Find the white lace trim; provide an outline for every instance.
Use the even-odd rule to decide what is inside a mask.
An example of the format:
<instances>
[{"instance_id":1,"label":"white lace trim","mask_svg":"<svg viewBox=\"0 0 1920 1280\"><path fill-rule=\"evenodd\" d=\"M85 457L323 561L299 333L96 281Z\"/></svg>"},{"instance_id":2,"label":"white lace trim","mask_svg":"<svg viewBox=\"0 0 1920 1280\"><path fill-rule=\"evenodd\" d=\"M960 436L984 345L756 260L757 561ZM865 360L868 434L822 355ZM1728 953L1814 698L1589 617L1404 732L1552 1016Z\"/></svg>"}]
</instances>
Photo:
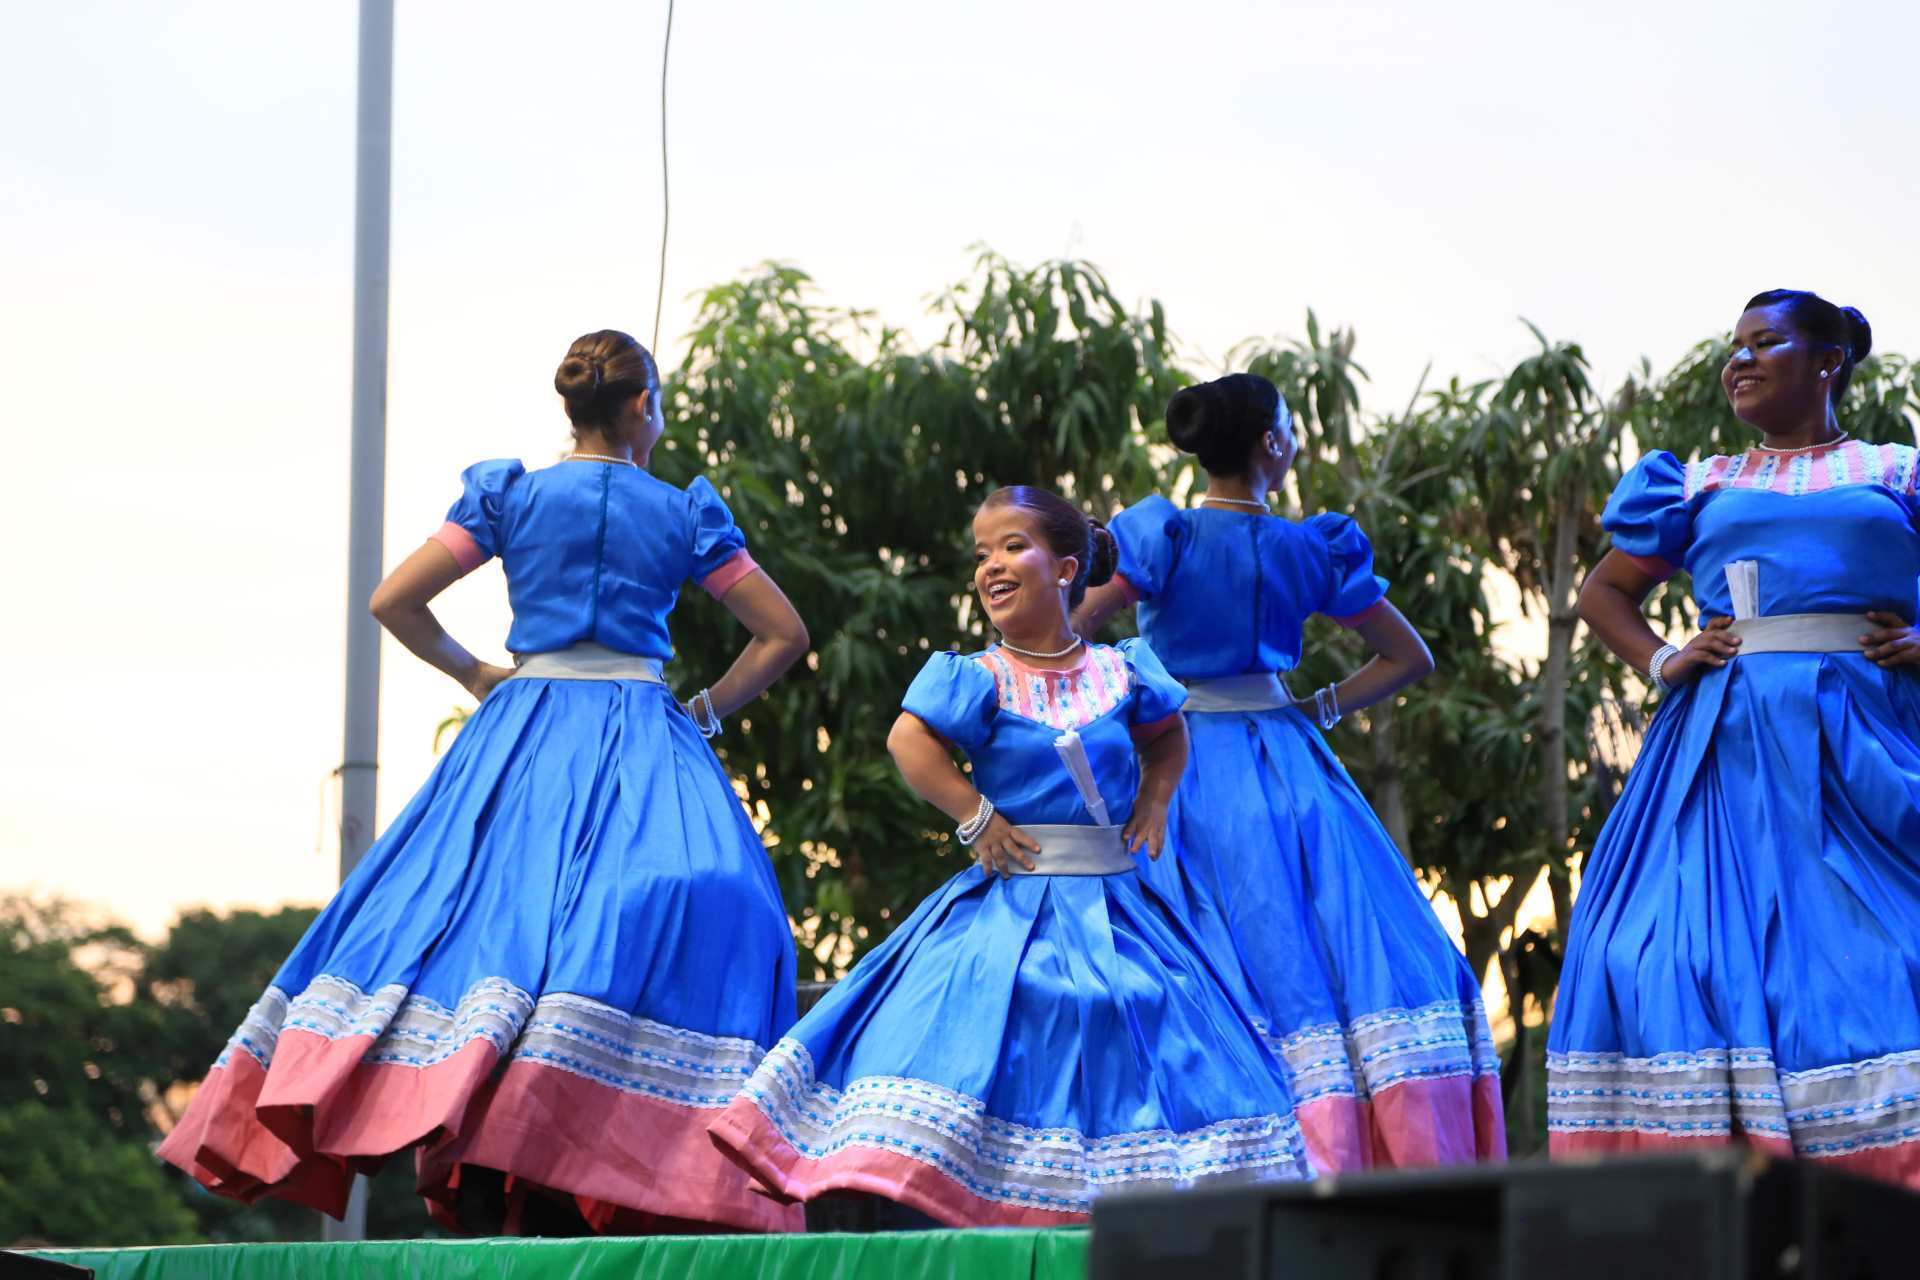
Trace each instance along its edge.
<instances>
[{"instance_id":1,"label":"white lace trim","mask_svg":"<svg viewBox=\"0 0 1920 1280\"><path fill-rule=\"evenodd\" d=\"M1091 1138L1072 1128L1032 1128L989 1116L982 1101L925 1081L889 1076L861 1077L842 1091L818 1080L806 1046L789 1037L771 1050L742 1091L795 1151L816 1162L858 1147L882 1150L926 1163L982 1199L1072 1213L1085 1212L1096 1195L1120 1186L1142 1183L1185 1185L1201 1181L1291 1179L1310 1176L1302 1136L1294 1117L1271 1115L1229 1119L1184 1134L1162 1129Z\"/></svg>"},{"instance_id":2,"label":"white lace trim","mask_svg":"<svg viewBox=\"0 0 1920 1280\"><path fill-rule=\"evenodd\" d=\"M1790 1142L1796 1155L1829 1157L1920 1140L1920 1049L1797 1072L1779 1071L1769 1049L1745 1047L1669 1053L1634 1059L1619 1053L1549 1053L1549 1129L1563 1133L1635 1133L1669 1137L1726 1138L1736 1121L1743 1132Z\"/></svg>"},{"instance_id":3,"label":"white lace trim","mask_svg":"<svg viewBox=\"0 0 1920 1280\"><path fill-rule=\"evenodd\" d=\"M1442 1001L1413 1009L1389 1008L1355 1019L1347 1028L1335 1023L1316 1025L1275 1037L1266 1025L1256 1024L1274 1052L1289 1069L1297 1106L1328 1097L1352 1097L1363 1101L1393 1086L1417 1080L1464 1076L1499 1076L1500 1064L1482 1004L1476 1000L1469 1008L1456 1001Z\"/></svg>"},{"instance_id":4,"label":"white lace trim","mask_svg":"<svg viewBox=\"0 0 1920 1280\"><path fill-rule=\"evenodd\" d=\"M296 1029L332 1039L362 1036L372 1038L362 1063L427 1068L445 1061L479 1039L510 1062L527 1061L566 1071L624 1091L700 1108L724 1108L764 1055L751 1040L708 1035L637 1017L591 999L567 993L549 993L536 999L504 979L490 978L475 982L452 1009L393 984L369 993L343 979L322 974L291 1001L281 989L269 987L228 1042L214 1066L225 1066L237 1051L267 1067L283 1030Z\"/></svg>"}]
</instances>

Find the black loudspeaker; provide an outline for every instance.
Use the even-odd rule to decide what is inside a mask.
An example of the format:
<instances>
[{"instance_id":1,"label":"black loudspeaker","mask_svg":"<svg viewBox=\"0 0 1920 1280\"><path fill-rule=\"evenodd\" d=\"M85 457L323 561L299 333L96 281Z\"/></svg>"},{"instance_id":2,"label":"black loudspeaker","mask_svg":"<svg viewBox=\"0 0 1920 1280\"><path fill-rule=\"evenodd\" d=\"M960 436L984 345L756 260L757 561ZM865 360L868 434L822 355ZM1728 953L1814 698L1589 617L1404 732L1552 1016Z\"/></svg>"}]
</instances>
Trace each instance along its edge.
<instances>
[{"instance_id":1,"label":"black loudspeaker","mask_svg":"<svg viewBox=\"0 0 1920 1280\"><path fill-rule=\"evenodd\" d=\"M1494 1165L1462 1169L1369 1174L1228 1190L1116 1194L1094 1202L1088 1280L1590 1280L1909 1280L1920 1275L1920 1195L1801 1162L1773 1160L1729 1147L1688 1157Z\"/></svg>"},{"instance_id":2,"label":"black loudspeaker","mask_svg":"<svg viewBox=\"0 0 1920 1280\"><path fill-rule=\"evenodd\" d=\"M22 1253L0 1250L0 1280L87 1280L95 1274L93 1270L60 1263Z\"/></svg>"}]
</instances>

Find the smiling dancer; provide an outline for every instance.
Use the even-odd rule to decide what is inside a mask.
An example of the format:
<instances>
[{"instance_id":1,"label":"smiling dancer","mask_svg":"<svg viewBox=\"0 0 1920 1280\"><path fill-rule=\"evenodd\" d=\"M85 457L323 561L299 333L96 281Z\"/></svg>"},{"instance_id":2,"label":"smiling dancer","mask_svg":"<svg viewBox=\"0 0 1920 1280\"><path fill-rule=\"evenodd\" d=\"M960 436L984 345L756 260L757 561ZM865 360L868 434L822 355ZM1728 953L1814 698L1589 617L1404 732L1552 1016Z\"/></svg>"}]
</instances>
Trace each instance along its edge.
<instances>
[{"instance_id":1,"label":"smiling dancer","mask_svg":"<svg viewBox=\"0 0 1920 1280\"><path fill-rule=\"evenodd\" d=\"M1753 297L1739 319L1721 380L1735 416L1762 436L1758 448L1684 464L1667 452L1650 453L1620 482L1602 518L1614 544L1581 590L1580 614L1601 640L1665 694L1623 792L1586 863L1550 1038L1550 1146L1555 1153L1686 1149L1730 1140L1920 1187L1920 637L1912 629L1920 564L1920 486L1913 447L1849 440L1835 413L1872 338L1864 317L1807 292L1777 290ZM1684 569L1706 627L1677 649L1649 628L1640 607L1655 584Z\"/></svg>"},{"instance_id":2,"label":"smiling dancer","mask_svg":"<svg viewBox=\"0 0 1920 1280\"><path fill-rule=\"evenodd\" d=\"M1113 540L1064 500L1043 490L1013 486L990 495L974 519L975 588L1002 640L978 655L935 654L908 690L888 744L909 786L950 817L979 863L944 884L777 1045L712 1131L770 1189L799 1201L842 1190L880 1195L952 1225L1058 1225L1083 1219L1094 1197L1114 1188L1306 1177L1308 1170L1283 1073L1166 906L1141 885L1130 850L1160 851L1167 804L1187 756L1179 688L1143 644L1087 645L1067 630L1068 608L1113 572ZM953 763L953 746L972 761L971 779Z\"/></svg>"},{"instance_id":3,"label":"smiling dancer","mask_svg":"<svg viewBox=\"0 0 1920 1280\"><path fill-rule=\"evenodd\" d=\"M644 470L663 427L654 359L627 334L602 330L575 341L554 379L574 428L575 450L558 464L530 472L517 460L473 465L443 528L380 584L372 611L408 649L483 700L424 786L346 880L229 1043L160 1153L214 1190L247 1200L271 1194L340 1215L353 1171L422 1145L420 1186L442 1223L472 1230L797 1229L800 1216L751 1191L742 1172L713 1149L704 1129L794 1018L794 946L766 854L706 738L805 651L806 630L777 586L755 566L723 501L704 478L678 490ZM672 651L666 619L689 578L720 600L753 637L722 679L682 708L660 679ZM492 556L502 558L514 619L508 640L517 668L481 663L442 630L428 601Z\"/></svg>"},{"instance_id":4,"label":"smiling dancer","mask_svg":"<svg viewBox=\"0 0 1920 1280\"><path fill-rule=\"evenodd\" d=\"M1497 1062L1477 985L1397 848L1321 735L1345 714L1383 700L1433 669L1428 650L1372 572L1372 547L1351 517L1329 513L1298 523L1271 515L1267 499L1282 487L1296 450L1290 413L1271 381L1238 373L1179 391L1167 408L1169 434L1209 475L1201 506L1183 511L1157 495L1130 506L1113 521L1121 558L1114 582L1090 592L1074 623L1090 635L1114 613L1137 601L1140 632L1192 693L1186 705L1194 756L1171 809L1168 858L1142 872L1149 886L1182 908L1289 1068L1309 1151L1322 1171L1464 1162L1505 1155ZM1299 700L1291 696L1282 678L1301 661L1303 622L1318 611L1354 629L1377 656L1345 680Z\"/></svg>"}]
</instances>

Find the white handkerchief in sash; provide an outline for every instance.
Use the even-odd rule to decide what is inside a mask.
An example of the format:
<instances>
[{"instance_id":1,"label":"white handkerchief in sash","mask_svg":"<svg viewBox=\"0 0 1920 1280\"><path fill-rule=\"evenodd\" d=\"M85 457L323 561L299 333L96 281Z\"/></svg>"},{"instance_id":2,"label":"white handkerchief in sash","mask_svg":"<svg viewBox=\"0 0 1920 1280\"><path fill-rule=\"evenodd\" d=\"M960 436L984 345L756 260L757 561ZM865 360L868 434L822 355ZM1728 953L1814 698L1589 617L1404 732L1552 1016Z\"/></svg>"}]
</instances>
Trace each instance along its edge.
<instances>
[{"instance_id":1,"label":"white handkerchief in sash","mask_svg":"<svg viewBox=\"0 0 1920 1280\"><path fill-rule=\"evenodd\" d=\"M1073 781L1096 825L1103 827L1110 825L1107 807L1094 778L1090 763L1080 736L1073 730L1069 730L1054 740L1054 746Z\"/></svg>"},{"instance_id":2,"label":"white handkerchief in sash","mask_svg":"<svg viewBox=\"0 0 1920 1280\"><path fill-rule=\"evenodd\" d=\"M1727 563L1725 568L1733 609L1733 615L1736 621L1759 617L1759 567L1756 561L1742 560Z\"/></svg>"}]
</instances>

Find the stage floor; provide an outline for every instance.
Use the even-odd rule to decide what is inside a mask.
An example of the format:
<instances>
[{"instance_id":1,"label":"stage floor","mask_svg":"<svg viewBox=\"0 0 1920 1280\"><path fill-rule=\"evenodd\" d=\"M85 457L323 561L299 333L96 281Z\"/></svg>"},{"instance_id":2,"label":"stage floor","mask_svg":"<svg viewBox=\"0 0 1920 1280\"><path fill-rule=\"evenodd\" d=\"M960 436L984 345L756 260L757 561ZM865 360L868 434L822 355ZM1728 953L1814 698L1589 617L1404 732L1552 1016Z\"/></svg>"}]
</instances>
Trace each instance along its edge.
<instances>
[{"instance_id":1,"label":"stage floor","mask_svg":"<svg viewBox=\"0 0 1920 1280\"><path fill-rule=\"evenodd\" d=\"M447 1280L640 1280L904 1280L927 1277L1083 1280L1089 1237L1084 1229L1038 1230L997 1229L842 1235L732 1236L565 1239L500 1239L220 1245L138 1249L36 1251L42 1258L93 1269L102 1280Z\"/></svg>"}]
</instances>

